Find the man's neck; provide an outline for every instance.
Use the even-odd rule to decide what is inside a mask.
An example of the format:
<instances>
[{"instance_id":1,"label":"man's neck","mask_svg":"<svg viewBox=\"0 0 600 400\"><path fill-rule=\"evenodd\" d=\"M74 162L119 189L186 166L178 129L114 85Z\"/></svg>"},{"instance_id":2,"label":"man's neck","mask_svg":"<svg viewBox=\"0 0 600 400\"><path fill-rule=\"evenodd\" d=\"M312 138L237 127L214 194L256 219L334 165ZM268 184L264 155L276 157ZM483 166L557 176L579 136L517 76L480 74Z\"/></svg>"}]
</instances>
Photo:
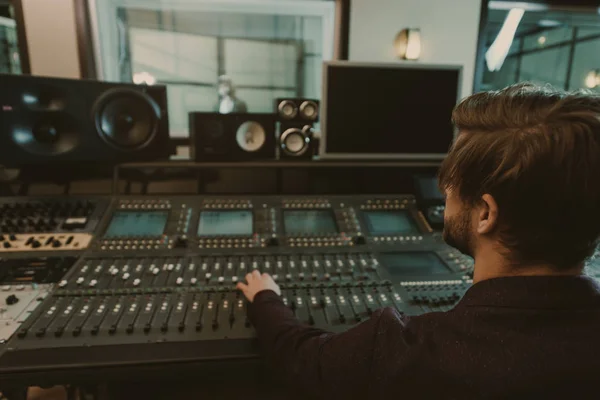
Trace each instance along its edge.
<instances>
[{"instance_id":1,"label":"man's neck","mask_svg":"<svg viewBox=\"0 0 600 400\"><path fill-rule=\"evenodd\" d=\"M560 269L548 264L537 264L516 266L497 253L475 256L475 261L473 281L475 283L485 280L502 277L521 276L569 276L580 275L583 271L583 265L577 265L574 267L566 269Z\"/></svg>"}]
</instances>

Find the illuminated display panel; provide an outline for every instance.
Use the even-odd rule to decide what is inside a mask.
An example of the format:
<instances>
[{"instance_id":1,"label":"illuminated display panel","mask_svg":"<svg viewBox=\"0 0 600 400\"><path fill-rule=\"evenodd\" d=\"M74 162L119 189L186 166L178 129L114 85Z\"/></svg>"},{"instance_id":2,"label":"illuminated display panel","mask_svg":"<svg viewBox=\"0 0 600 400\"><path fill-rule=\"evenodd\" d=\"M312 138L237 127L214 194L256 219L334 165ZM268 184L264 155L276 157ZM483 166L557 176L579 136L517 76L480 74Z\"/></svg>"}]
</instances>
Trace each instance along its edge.
<instances>
[{"instance_id":1,"label":"illuminated display panel","mask_svg":"<svg viewBox=\"0 0 600 400\"><path fill-rule=\"evenodd\" d=\"M155 212L150 211L146 212L128 211L116 211L105 234L106 238L144 237L157 237L163 235L168 218L168 212L159 211Z\"/></svg>"},{"instance_id":2,"label":"illuminated display panel","mask_svg":"<svg viewBox=\"0 0 600 400\"><path fill-rule=\"evenodd\" d=\"M369 233L373 235L411 235L420 233L418 226L408 211L401 210L403 211L367 211L363 212Z\"/></svg>"},{"instance_id":3,"label":"illuminated display panel","mask_svg":"<svg viewBox=\"0 0 600 400\"><path fill-rule=\"evenodd\" d=\"M453 271L439 258L439 256L432 252L396 252L392 253L385 253L381 254L381 259L391 276L398 277L420 275L435 275L448 273Z\"/></svg>"},{"instance_id":4,"label":"illuminated display panel","mask_svg":"<svg viewBox=\"0 0 600 400\"><path fill-rule=\"evenodd\" d=\"M200 213L200 218L198 228L198 236L240 236L253 234L253 216L252 211L244 210L239 211L204 211Z\"/></svg>"},{"instance_id":5,"label":"illuminated display panel","mask_svg":"<svg viewBox=\"0 0 600 400\"><path fill-rule=\"evenodd\" d=\"M284 227L286 234L290 235L299 234L324 234L338 233L338 230L333 212L329 210L284 210Z\"/></svg>"}]
</instances>

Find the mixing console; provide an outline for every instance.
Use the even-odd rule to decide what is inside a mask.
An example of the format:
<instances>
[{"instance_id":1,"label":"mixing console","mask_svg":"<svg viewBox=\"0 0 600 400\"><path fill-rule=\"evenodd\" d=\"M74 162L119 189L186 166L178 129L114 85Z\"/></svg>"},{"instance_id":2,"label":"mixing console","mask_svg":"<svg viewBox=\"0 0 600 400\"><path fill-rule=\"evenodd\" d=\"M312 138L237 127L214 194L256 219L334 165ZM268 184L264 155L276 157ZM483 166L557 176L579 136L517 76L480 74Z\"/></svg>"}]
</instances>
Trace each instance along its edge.
<instances>
[{"instance_id":1,"label":"mixing console","mask_svg":"<svg viewBox=\"0 0 600 400\"><path fill-rule=\"evenodd\" d=\"M85 249L92 240L94 231L107 206L108 201L83 199L76 200L68 199L60 200L52 199L31 201L30 199L17 199L0 201L0 253L31 251L57 251Z\"/></svg>"},{"instance_id":2,"label":"mixing console","mask_svg":"<svg viewBox=\"0 0 600 400\"><path fill-rule=\"evenodd\" d=\"M378 196L285 197L277 196L246 197L188 196L153 198L132 196L115 199L109 212L106 200L74 203L77 217L32 207L35 215L52 216L52 232L30 233L33 228L9 235L49 236L86 234L90 245L75 258L19 260L14 253L0 263L0 270L6 278L8 295L15 295L24 308L11 312L11 329L4 334L5 344L0 347L0 369L3 373L30 368L67 368L85 365L119 365L258 356L253 329L246 315L247 303L234 286L253 270L270 273L282 288L282 299L303 323L339 333L369 317L375 309L388 306L410 315L450 309L471 285L468 275L473 269L472 260L445 246L439 233L433 233L417 209L413 196ZM83 225L75 226L70 218L80 218ZM33 294L28 297L16 292L28 289ZM43 300L40 306L33 308L33 298ZM40 264L38 271L27 266ZM22 211L18 218L29 220Z\"/></svg>"}]
</instances>

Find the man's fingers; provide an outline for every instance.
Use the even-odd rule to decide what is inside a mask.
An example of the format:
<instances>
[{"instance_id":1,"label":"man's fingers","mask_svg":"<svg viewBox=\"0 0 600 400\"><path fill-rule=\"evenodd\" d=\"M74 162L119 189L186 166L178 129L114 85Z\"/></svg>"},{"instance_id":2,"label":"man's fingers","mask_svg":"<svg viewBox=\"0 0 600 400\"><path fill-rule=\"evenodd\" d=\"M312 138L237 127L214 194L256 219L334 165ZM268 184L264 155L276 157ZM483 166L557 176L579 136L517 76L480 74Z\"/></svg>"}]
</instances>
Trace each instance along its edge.
<instances>
[{"instance_id":1,"label":"man's fingers","mask_svg":"<svg viewBox=\"0 0 600 400\"><path fill-rule=\"evenodd\" d=\"M245 292L248 288L249 287L245 284L240 282L238 282L236 286L237 289L242 291Z\"/></svg>"},{"instance_id":2,"label":"man's fingers","mask_svg":"<svg viewBox=\"0 0 600 400\"><path fill-rule=\"evenodd\" d=\"M256 269L252 272L253 278L260 278L261 276L260 271L259 271Z\"/></svg>"},{"instance_id":3,"label":"man's fingers","mask_svg":"<svg viewBox=\"0 0 600 400\"><path fill-rule=\"evenodd\" d=\"M248 273L245 278L248 283L250 283L253 279L254 278L252 274L250 273Z\"/></svg>"}]
</instances>

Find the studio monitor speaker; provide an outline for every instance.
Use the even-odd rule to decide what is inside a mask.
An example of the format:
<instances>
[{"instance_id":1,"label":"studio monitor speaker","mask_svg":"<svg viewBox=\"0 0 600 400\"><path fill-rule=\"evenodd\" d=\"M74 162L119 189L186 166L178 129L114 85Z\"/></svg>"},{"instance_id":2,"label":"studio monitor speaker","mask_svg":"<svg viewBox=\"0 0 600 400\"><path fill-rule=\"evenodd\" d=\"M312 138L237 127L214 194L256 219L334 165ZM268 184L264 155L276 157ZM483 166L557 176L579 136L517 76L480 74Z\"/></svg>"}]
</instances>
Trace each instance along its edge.
<instances>
[{"instance_id":1,"label":"studio monitor speaker","mask_svg":"<svg viewBox=\"0 0 600 400\"><path fill-rule=\"evenodd\" d=\"M15 167L39 164L62 164L83 163L108 165L131 161L145 161L168 158L170 152L166 90L165 86L142 86L130 84L110 83L95 81L12 75L0 75L0 134L0 165Z\"/></svg>"},{"instance_id":2,"label":"studio monitor speaker","mask_svg":"<svg viewBox=\"0 0 600 400\"><path fill-rule=\"evenodd\" d=\"M319 107L319 100L296 98L280 98L276 100L275 110L278 116L278 120L282 122L290 122L312 124L318 121L320 112Z\"/></svg>"},{"instance_id":3,"label":"studio monitor speaker","mask_svg":"<svg viewBox=\"0 0 600 400\"><path fill-rule=\"evenodd\" d=\"M276 100L275 105L275 112L277 116L278 124L278 150L280 159L312 159L318 149L313 132L313 126L319 119L320 113L318 100L298 98L281 98Z\"/></svg>"},{"instance_id":4,"label":"studio monitor speaker","mask_svg":"<svg viewBox=\"0 0 600 400\"><path fill-rule=\"evenodd\" d=\"M242 113L226 114L195 112L189 114L190 132L192 145L191 152L191 158L197 162L216 161L274 160L275 156L275 118L274 114L254 113Z\"/></svg>"}]
</instances>

